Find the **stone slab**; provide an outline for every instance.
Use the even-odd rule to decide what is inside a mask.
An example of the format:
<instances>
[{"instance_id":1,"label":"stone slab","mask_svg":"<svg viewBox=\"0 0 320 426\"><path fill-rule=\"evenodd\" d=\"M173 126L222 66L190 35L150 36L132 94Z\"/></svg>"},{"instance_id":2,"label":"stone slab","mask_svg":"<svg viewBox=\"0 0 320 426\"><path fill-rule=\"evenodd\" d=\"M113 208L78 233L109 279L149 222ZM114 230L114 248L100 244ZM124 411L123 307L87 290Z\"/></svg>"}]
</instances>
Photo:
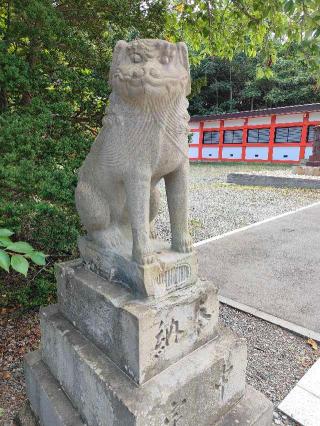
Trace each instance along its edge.
<instances>
[{"instance_id":1,"label":"stone slab","mask_svg":"<svg viewBox=\"0 0 320 426\"><path fill-rule=\"evenodd\" d=\"M198 280L196 284L169 294L161 298L138 299L131 293L118 284L108 282L95 274L84 269L78 260L57 265L56 274L58 285L58 294L59 308L68 319L103 351L107 354L112 361L138 383L142 383L202 345L215 338L217 334L219 308L217 294L217 288L211 283Z\"/></svg>"},{"instance_id":2,"label":"stone slab","mask_svg":"<svg viewBox=\"0 0 320 426\"><path fill-rule=\"evenodd\" d=\"M272 423L274 407L272 403L262 394L250 386L247 386L244 396L221 420L217 422L216 426L270 426Z\"/></svg>"},{"instance_id":3,"label":"stone slab","mask_svg":"<svg viewBox=\"0 0 320 426\"><path fill-rule=\"evenodd\" d=\"M23 407L16 415L13 422L14 426L39 426L40 424L36 416L33 412L30 407L30 403L27 401L24 405Z\"/></svg>"},{"instance_id":4,"label":"stone slab","mask_svg":"<svg viewBox=\"0 0 320 426\"><path fill-rule=\"evenodd\" d=\"M86 264L87 268L109 281L115 282L122 285L133 292L146 296L161 296L194 283L197 279L198 273L198 266L196 257L194 253L180 253L170 250L167 243L159 241L153 240L156 245L154 255L156 262L146 265L140 265L131 260L131 252L121 254L115 251L103 249L98 246L87 237L80 237L78 241L79 250L82 258Z\"/></svg>"},{"instance_id":5,"label":"stone slab","mask_svg":"<svg viewBox=\"0 0 320 426\"><path fill-rule=\"evenodd\" d=\"M311 393L312 393L320 399L320 359L318 359L302 378L299 380L298 385L306 390Z\"/></svg>"},{"instance_id":6,"label":"stone slab","mask_svg":"<svg viewBox=\"0 0 320 426\"><path fill-rule=\"evenodd\" d=\"M273 412L273 406L271 402L266 399L263 395L249 386L247 386L244 395L237 404L233 406L229 412L221 419L216 423L209 421L207 426L237 426L241 425L254 426L270 426ZM41 394L46 394L49 388L45 385L46 382L45 377L50 377L50 385L51 393L59 394L59 401L62 397L67 401L69 401L65 393L61 389L45 365L40 358L39 352L35 352L26 358L26 365L30 372L30 380L37 382L31 388L41 388ZM16 422L18 426L40 426L36 416L31 410L28 403L21 411L17 417ZM77 423L77 421L71 424L68 420L68 415L67 411L60 411L59 426L84 426L84 423ZM49 399L52 406L49 411L54 413L58 409L54 407L59 403L57 399L50 399L47 394L47 401ZM47 372L39 376L38 370ZM145 423L144 426L149 426L149 424ZM175 424L179 425L179 421Z\"/></svg>"},{"instance_id":7,"label":"stone slab","mask_svg":"<svg viewBox=\"0 0 320 426\"><path fill-rule=\"evenodd\" d=\"M298 165L293 167L294 174L303 175L316 176L320 176L320 167L315 167L304 165Z\"/></svg>"},{"instance_id":8,"label":"stone slab","mask_svg":"<svg viewBox=\"0 0 320 426\"><path fill-rule=\"evenodd\" d=\"M50 373L41 359L41 353L38 351L26 355L24 364L25 372L27 394L33 410L36 415L34 420L35 424L39 423L46 426L86 426L79 414L72 405L59 384L56 380ZM32 426L32 417L30 412L26 406L26 411L20 415L20 420L24 426L27 426L29 421Z\"/></svg>"},{"instance_id":9,"label":"stone slab","mask_svg":"<svg viewBox=\"0 0 320 426\"><path fill-rule=\"evenodd\" d=\"M320 400L318 397L302 388L299 386L295 386L285 399L282 401L278 407L279 409L291 418L299 423L299 425L306 426L319 426L320 422Z\"/></svg>"},{"instance_id":10,"label":"stone slab","mask_svg":"<svg viewBox=\"0 0 320 426\"><path fill-rule=\"evenodd\" d=\"M230 173L227 177L227 183L249 186L267 186L283 188L297 188L316 189L320 189L320 179L297 178L293 177L286 177L266 175L255 174L235 173Z\"/></svg>"},{"instance_id":11,"label":"stone slab","mask_svg":"<svg viewBox=\"0 0 320 426\"><path fill-rule=\"evenodd\" d=\"M245 388L246 346L244 339L236 338L231 331L221 329L218 338L193 352L142 385L138 386L120 370L94 345L88 340L53 306L46 309L46 315L42 317L42 357L53 375L57 378L84 419L91 426L105 426L109 425L126 426L132 425L139 426L156 426L174 424L179 419L184 426L206 426L217 421L223 415L243 396Z\"/></svg>"},{"instance_id":12,"label":"stone slab","mask_svg":"<svg viewBox=\"0 0 320 426\"><path fill-rule=\"evenodd\" d=\"M320 274L320 253L318 249L320 238L320 202L313 205L288 214L282 215L273 219L238 230L217 238L210 239L202 243L198 243L196 248L199 256L200 277L214 281L220 288L220 295L244 305L255 308L260 311L269 314L310 331L314 335L320 336L320 312L319 308L320 292L319 280Z\"/></svg>"},{"instance_id":13,"label":"stone slab","mask_svg":"<svg viewBox=\"0 0 320 426\"><path fill-rule=\"evenodd\" d=\"M292 390L280 404L278 408L286 414L304 426L314 426L320 424L320 360L318 360L307 372L300 380Z\"/></svg>"}]
</instances>

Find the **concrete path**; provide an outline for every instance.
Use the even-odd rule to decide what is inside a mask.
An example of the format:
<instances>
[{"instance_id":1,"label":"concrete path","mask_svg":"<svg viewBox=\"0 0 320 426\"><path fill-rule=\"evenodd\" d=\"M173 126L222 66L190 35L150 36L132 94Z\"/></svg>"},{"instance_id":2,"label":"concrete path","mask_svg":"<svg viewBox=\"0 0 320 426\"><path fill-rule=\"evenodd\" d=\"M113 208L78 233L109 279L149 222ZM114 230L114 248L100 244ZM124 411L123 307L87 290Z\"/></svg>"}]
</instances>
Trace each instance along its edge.
<instances>
[{"instance_id":1,"label":"concrete path","mask_svg":"<svg viewBox=\"0 0 320 426\"><path fill-rule=\"evenodd\" d=\"M232 232L197 243L196 248L198 253L200 276L214 281L220 288L220 300L241 310L246 311L301 334L320 341L320 202L240 229Z\"/></svg>"},{"instance_id":2,"label":"concrete path","mask_svg":"<svg viewBox=\"0 0 320 426\"><path fill-rule=\"evenodd\" d=\"M291 391L283 401L279 404L278 408L283 412L303 426L320 426L320 360L318 360L308 371Z\"/></svg>"}]
</instances>

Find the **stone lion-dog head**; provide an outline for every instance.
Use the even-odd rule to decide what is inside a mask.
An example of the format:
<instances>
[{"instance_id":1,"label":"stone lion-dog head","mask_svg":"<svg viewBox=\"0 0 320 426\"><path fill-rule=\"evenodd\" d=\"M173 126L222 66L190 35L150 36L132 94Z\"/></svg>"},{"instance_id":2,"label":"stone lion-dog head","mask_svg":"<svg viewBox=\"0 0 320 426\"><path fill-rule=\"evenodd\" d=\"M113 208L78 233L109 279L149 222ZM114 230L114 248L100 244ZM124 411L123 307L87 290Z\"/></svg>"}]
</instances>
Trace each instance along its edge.
<instances>
[{"instance_id":1,"label":"stone lion-dog head","mask_svg":"<svg viewBox=\"0 0 320 426\"><path fill-rule=\"evenodd\" d=\"M184 42L180 42L175 44L162 40L142 39L130 42L118 41L115 47L110 73L109 80L114 92L127 102L139 100L141 102L148 101L148 99L156 99L175 98L182 95L184 97L190 94L191 89L190 74L187 48Z\"/></svg>"}]
</instances>

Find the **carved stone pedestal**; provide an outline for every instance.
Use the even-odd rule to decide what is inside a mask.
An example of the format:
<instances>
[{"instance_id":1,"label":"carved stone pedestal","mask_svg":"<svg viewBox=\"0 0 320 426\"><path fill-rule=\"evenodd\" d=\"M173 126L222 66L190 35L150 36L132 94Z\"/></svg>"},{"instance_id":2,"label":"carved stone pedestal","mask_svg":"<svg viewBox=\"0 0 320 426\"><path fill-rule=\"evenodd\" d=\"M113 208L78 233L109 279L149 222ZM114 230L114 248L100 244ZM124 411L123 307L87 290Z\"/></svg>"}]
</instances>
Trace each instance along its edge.
<instances>
[{"instance_id":1,"label":"carved stone pedestal","mask_svg":"<svg viewBox=\"0 0 320 426\"><path fill-rule=\"evenodd\" d=\"M320 176L320 163L319 161L319 166L315 166L311 165L301 164L293 167L293 170L294 174L312 176Z\"/></svg>"},{"instance_id":2,"label":"carved stone pedestal","mask_svg":"<svg viewBox=\"0 0 320 426\"><path fill-rule=\"evenodd\" d=\"M314 135L313 140L314 138L312 154L308 160L304 160L298 165L294 167L294 172L295 174L311 176L320 176L320 126L314 126Z\"/></svg>"},{"instance_id":3,"label":"carved stone pedestal","mask_svg":"<svg viewBox=\"0 0 320 426\"><path fill-rule=\"evenodd\" d=\"M78 243L81 256L85 262L86 268L96 273L110 281L118 283L136 293L138 293L142 296L162 296L178 289L194 283L197 279L198 271L197 259L194 253L177 253L169 249L168 243L157 240L151 240L153 245L155 261L154 263L145 265L139 265L131 259L132 244L123 247L111 249L103 249L97 245L87 237L80 237Z\"/></svg>"},{"instance_id":4,"label":"carved stone pedestal","mask_svg":"<svg viewBox=\"0 0 320 426\"><path fill-rule=\"evenodd\" d=\"M247 358L245 340L237 337L230 331L218 326L218 309L217 290L211 283L200 281L168 293L159 298L141 298L116 283L112 283L85 268L80 260L58 265L56 272L58 284L58 304L45 308L41 312L42 345L40 351L27 355L25 363L27 391L32 409L27 414L42 425L73 426L77 425L100 426L157 426L270 425L272 417L272 403L244 383ZM27 425L25 412L20 423Z\"/></svg>"}]
</instances>

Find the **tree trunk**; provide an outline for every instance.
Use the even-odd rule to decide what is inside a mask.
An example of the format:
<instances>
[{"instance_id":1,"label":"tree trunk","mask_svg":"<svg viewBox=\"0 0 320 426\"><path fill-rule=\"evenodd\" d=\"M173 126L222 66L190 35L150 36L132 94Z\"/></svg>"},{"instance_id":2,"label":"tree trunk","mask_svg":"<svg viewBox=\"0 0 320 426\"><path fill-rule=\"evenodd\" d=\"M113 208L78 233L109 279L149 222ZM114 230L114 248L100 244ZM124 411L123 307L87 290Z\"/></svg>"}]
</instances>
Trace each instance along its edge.
<instances>
[{"instance_id":1,"label":"tree trunk","mask_svg":"<svg viewBox=\"0 0 320 426\"><path fill-rule=\"evenodd\" d=\"M219 92L218 83L217 79L215 79L216 89L216 108L220 107L219 106Z\"/></svg>"},{"instance_id":2,"label":"tree trunk","mask_svg":"<svg viewBox=\"0 0 320 426\"><path fill-rule=\"evenodd\" d=\"M9 41L9 34L11 23L11 1L9 0L7 1L7 5L6 28L5 33L3 39L6 54L8 49ZM8 95L6 90L4 87L0 87L0 112L5 112L8 107Z\"/></svg>"},{"instance_id":3,"label":"tree trunk","mask_svg":"<svg viewBox=\"0 0 320 426\"><path fill-rule=\"evenodd\" d=\"M26 106L31 104L32 96L30 92L26 92L22 94L21 103L21 105Z\"/></svg>"},{"instance_id":4,"label":"tree trunk","mask_svg":"<svg viewBox=\"0 0 320 426\"><path fill-rule=\"evenodd\" d=\"M30 46L30 50L28 54L27 55L27 59L29 66L30 74L33 70L37 60L36 53L36 46L34 42L31 42ZM32 98L32 94L29 92L22 93L21 104L22 105L26 106L31 104Z\"/></svg>"},{"instance_id":5,"label":"tree trunk","mask_svg":"<svg viewBox=\"0 0 320 426\"><path fill-rule=\"evenodd\" d=\"M8 97L5 89L4 88L0 88L0 112L5 112L8 107Z\"/></svg>"},{"instance_id":6,"label":"tree trunk","mask_svg":"<svg viewBox=\"0 0 320 426\"><path fill-rule=\"evenodd\" d=\"M229 99L230 103L229 106L229 110L231 113L232 109L233 93L232 78L232 72L231 63L230 61L229 71L229 75L230 91L230 95Z\"/></svg>"},{"instance_id":7,"label":"tree trunk","mask_svg":"<svg viewBox=\"0 0 320 426\"><path fill-rule=\"evenodd\" d=\"M253 111L254 107L254 99L252 96L251 101L251 111Z\"/></svg>"}]
</instances>

